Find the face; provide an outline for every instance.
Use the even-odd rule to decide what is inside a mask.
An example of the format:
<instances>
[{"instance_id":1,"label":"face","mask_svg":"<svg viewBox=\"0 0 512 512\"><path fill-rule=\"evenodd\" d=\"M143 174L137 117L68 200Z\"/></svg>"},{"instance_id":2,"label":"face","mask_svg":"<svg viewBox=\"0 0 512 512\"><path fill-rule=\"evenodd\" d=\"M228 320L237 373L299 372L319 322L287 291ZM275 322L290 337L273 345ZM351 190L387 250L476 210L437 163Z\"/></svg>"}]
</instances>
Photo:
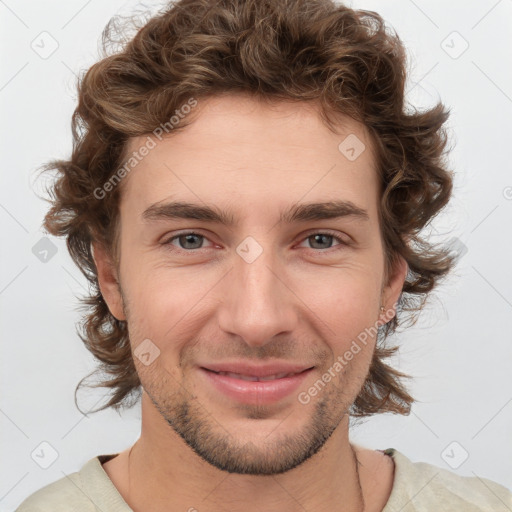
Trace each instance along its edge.
<instances>
[{"instance_id":1,"label":"face","mask_svg":"<svg viewBox=\"0 0 512 512\"><path fill-rule=\"evenodd\" d=\"M109 278L105 255L95 249L101 289L113 315L127 321L136 369L152 406L198 455L219 469L235 473L272 474L295 468L318 451L345 418L367 375L375 344L373 331L353 348L362 333L383 323L380 305L389 310L398 298L405 276L404 265L385 277L383 247L378 220L379 187L370 138L362 125L346 117L335 135L323 124L314 106L281 102L270 106L242 96L225 96L199 102L191 125L156 144L124 180L120 208L120 261L115 279ZM147 137L131 139L130 152L143 146Z\"/></svg>"}]
</instances>

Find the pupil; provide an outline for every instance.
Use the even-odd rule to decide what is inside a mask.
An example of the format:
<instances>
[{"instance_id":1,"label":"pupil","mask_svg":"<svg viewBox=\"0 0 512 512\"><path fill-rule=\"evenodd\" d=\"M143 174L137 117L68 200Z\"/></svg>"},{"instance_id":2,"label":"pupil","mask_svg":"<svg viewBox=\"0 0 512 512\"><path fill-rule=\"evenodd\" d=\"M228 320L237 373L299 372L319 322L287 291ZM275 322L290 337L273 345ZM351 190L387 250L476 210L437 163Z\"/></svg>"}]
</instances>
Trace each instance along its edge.
<instances>
[{"instance_id":1,"label":"pupil","mask_svg":"<svg viewBox=\"0 0 512 512\"><path fill-rule=\"evenodd\" d=\"M193 240L194 238L198 239L199 237L198 235L192 234L188 234L181 237L185 239L185 248L198 248L196 247L190 247L187 245L189 242L193 244Z\"/></svg>"},{"instance_id":2,"label":"pupil","mask_svg":"<svg viewBox=\"0 0 512 512\"><path fill-rule=\"evenodd\" d=\"M321 244L323 238L324 243L327 243L326 240L332 238L332 236L331 235L317 234L318 235L313 235L314 240L314 244L315 243L319 242Z\"/></svg>"}]
</instances>

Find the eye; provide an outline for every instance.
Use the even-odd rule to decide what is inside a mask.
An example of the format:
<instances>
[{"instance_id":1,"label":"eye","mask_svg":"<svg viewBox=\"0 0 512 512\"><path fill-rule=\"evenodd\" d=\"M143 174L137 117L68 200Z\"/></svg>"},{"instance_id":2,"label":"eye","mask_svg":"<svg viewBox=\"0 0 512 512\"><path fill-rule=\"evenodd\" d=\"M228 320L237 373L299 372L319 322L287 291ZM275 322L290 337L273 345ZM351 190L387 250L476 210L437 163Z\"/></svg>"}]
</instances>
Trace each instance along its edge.
<instances>
[{"instance_id":1,"label":"eye","mask_svg":"<svg viewBox=\"0 0 512 512\"><path fill-rule=\"evenodd\" d=\"M348 245L348 243L338 236L330 232L316 232L318 233L313 233L306 237L304 241L310 241L313 249L331 249L333 239L339 243L336 245Z\"/></svg>"},{"instance_id":2,"label":"eye","mask_svg":"<svg viewBox=\"0 0 512 512\"><path fill-rule=\"evenodd\" d=\"M190 232L185 232L175 235L164 242L162 242L162 245L171 246L179 251L189 252L204 248L203 245L204 241L208 239L203 235L192 231ZM318 232L310 234L305 238L303 243L309 241L313 249L327 250L333 247L333 241L339 242L336 245L346 246L350 244L339 236L326 230L325 232Z\"/></svg>"},{"instance_id":3,"label":"eye","mask_svg":"<svg viewBox=\"0 0 512 512\"><path fill-rule=\"evenodd\" d=\"M174 236L169 239L162 244L165 245L172 245L179 250L189 251L197 249L203 248L203 241L208 239L204 236L194 232L186 232ZM177 246L174 244L175 240L179 245Z\"/></svg>"}]
</instances>

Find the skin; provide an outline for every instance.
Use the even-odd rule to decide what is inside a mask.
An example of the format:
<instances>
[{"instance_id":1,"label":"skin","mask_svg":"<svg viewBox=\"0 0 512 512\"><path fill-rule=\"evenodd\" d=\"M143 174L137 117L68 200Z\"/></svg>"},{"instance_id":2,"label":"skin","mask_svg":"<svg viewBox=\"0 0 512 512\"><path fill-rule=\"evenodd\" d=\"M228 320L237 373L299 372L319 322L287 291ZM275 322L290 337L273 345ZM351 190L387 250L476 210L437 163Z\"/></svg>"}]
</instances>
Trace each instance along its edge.
<instances>
[{"instance_id":1,"label":"skin","mask_svg":"<svg viewBox=\"0 0 512 512\"><path fill-rule=\"evenodd\" d=\"M135 445L102 466L133 511L158 511L181 510L290 512L300 510L363 511L356 466L349 439L348 412L367 376L376 340L371 335L358 353L306 405L297 399L297 391L273 404L241 404L210 387L197 367L202 363L241 359L256 363L273 360L305 363L314 368L298 391L307 391L343 355L363 330L385 323L380 307L393 311L406 278L407 264L402 258L386 277L382 238L378 221L379 187L371 140L364 126L343 116L334 134L324 125L314 104L279 102L271 106L238 93L202 100L190 115L191 125L158 143L122 182L119 266L115 265L101 246L93 244L101 291L114 317L127 322L133 350L146 338L161 352L148 366L133 357L143 387L141 436ZM380 452L352 445L356 452L365 512L382 510L392 490L394 465L391 459ZM232 212L237 221L233 226L188 219L142 220L142 212L150 206L172 200L211 205ZM350 217L278 224L280 212L297 203L325 202L334 200L350 201L367 212L368 219ZM337 146L352 133L367 147L356 160L350 162ZM250 264L235 251L248 235L257 241L263 252ZM130 151L137 149L147 140L143 137L130 139ZM201 236L189 238L171 238L190 230ZM326 237L314 238L327 230Z\"/></svg>"}]
</instances>

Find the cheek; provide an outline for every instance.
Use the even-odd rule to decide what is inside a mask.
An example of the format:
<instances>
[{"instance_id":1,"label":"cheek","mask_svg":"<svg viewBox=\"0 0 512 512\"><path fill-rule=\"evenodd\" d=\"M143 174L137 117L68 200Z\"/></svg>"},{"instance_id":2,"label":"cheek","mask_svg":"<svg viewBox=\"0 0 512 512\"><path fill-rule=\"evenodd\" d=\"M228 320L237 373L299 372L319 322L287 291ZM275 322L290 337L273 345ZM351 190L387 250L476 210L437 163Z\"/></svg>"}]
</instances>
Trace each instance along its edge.
<instances>
[{"instance_id":1,"label":"cheek","mask_svg":"<svg viewBox=\"0 0 512 512\"><path fill-rule=\"evenodd\" d=\"M171 268L144 262L144 266L140 266L133 271L123 285L124 294L129 303L129 315L130 333L132 344L136 345L146 338L151 340L164 352L173 360L177 358L184 345L192 339L197 330L206 319L205 315L214 306L210 303L211 291L218 279L203 270L187 268Z\"/></svg>"},{"instance_id":2,"label":"cheek","mask_svg":"<svg viewBox=\"0 0 512 512\"><path fill-rule=\"evenodd\" d=\"M331 269L322 277L319 273L309 279L303 279L297 295L305 298L305 302L314 315L309 314L309 319L317 325L331 354L331 359L327 364L336 375L345 375L358 382L366 376L377 338L380 300L379 275L368 267L363 268L353 266L341 269ZM331 367L337 362L336 368Z\"/></svg>"},{"instance_id":3,"label":"cheek","mask_svg":"<svg viewBox=\"0 0 512 512\"><path fill-rule=\"evenodd\" d=\"M366 327L368 323L377 318L381 299L380 295L382 275L376 269L379 265L353 263L338 267L318 268L309 273L303 272L292 277L294 281L291 287L297 295L316 313L328 324L333 326L333 330L340 330L344 331L351 326L357 326Z\"/></svg>"}]
</instances>

